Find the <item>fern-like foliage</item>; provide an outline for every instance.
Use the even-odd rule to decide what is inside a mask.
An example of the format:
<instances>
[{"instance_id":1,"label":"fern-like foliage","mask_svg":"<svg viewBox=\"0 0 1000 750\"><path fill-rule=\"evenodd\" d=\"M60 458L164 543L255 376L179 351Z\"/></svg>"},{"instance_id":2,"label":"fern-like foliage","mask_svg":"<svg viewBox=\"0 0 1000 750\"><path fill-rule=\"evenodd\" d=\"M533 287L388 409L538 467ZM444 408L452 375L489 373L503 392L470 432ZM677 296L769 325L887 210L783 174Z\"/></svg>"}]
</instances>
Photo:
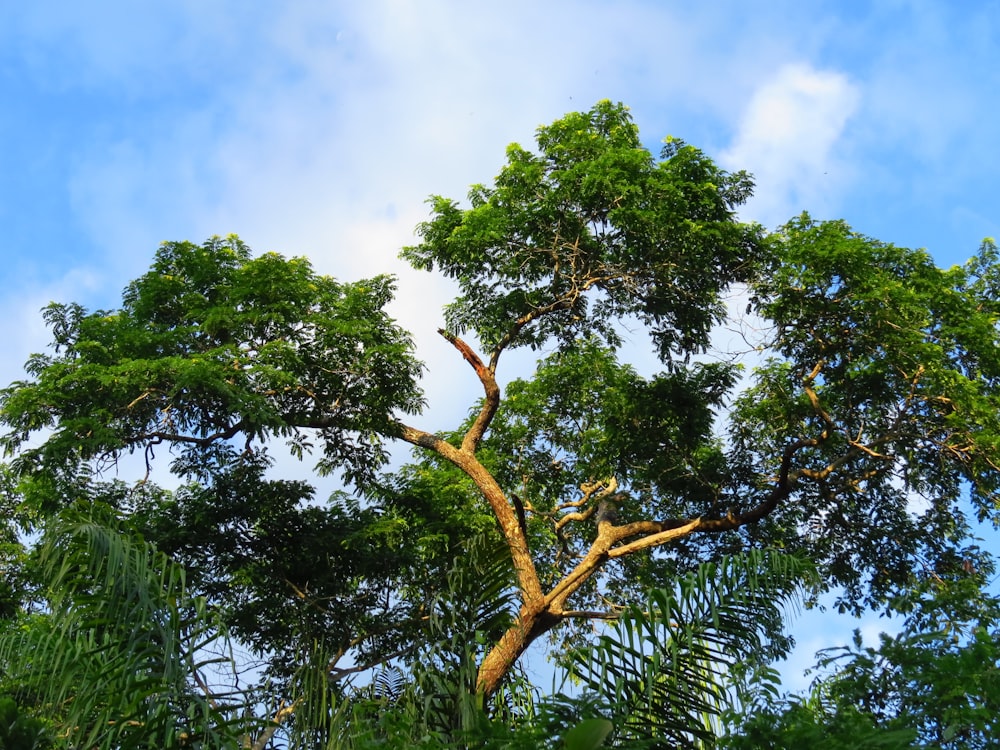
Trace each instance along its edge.
<instances>
[{"instance_id":1,"label":"fern-like foliage","mask_svg":"<svg viewBox=\"0 0 1000 750\"><path fill-rule=\"evenodd\" d=\"M391 701L397 701L402 695L408 683L407 675L398 666L390 665L380 670L374 677L371 688L373 698Z\"/></svg>"},{"instance_id":2,"label":"fern-like foliage","mask_svg":"<svg viewBox=\"0 0 1000 750\"><path fill-rule=\"evenodd\" d=\"M224 631L201 599L189 594L182 568L141 540L116 532L112 520L67 511L47 527L37 551L38 569L47 594L46 610L31 615L0 634L0 660L7 682L35 707L35 712L51 721L67 747L123 750L129 748L236 748L242 731L231 718L232 696L209 689L212 673L228 662Z\"/></svg>"},{"instance_id":3,"label":"fern-like foliage","mask_svg":"<svg viewBox=\"0 0 1000 750\"><path fill-rule=\"evenodd\" d=\"M475 692L479 661L486 649L498 640L513 620L517 599L509 553L502 541L493 536L483 535L467 540L463 556L456 560L448 574L446 588L429 606L426 644L419 649L411 665L416 696L422 705L423 718L429 730L442 738L463 734L483 725L486 714L490 709ZM517 675L513 675L493 699L495 707L507 712L516 702Z\"/></svg>"},{"instance_id":4,"label":"fern-like foliage","mask_svg":"<svg viewBox=\"0 0 1000 750\"><path fill-rule=\"evenodd\" d=\"M475 691L479 659L511 623L518 600L507 546L494 535L479 535L465 541L462 553L448 570L442 591L426 604L422 620L423 636L415 649L373 675L371 683L348 690L342 685L334 691L325 668L330 659L318 643L291 683L294 714L283 737L291 749L364 750L377 747L426 748L465 747L491 733L490 714L507 717L530 701L521 693L530 687L515 674L493 698L489 707Z\"/></svg>"},{"instance_id":5,"label":"fern-like foliage","mask_svg":"<svg viewBox=\"0 0 1000 750\"><path fill-rule=\"evenodd\" d=\"M643 605L631 608L594 646L573 653L573 672L586 688L604 699L616 728L614 742L621 747L711 747L722 715L751 690L770 661L789 647L787 639L782 638L783 604L792 601L814 574L812 565L802 559L782 554L756 551L703 564L672 588L651 591Z\"/></svg>"}]
</instances>

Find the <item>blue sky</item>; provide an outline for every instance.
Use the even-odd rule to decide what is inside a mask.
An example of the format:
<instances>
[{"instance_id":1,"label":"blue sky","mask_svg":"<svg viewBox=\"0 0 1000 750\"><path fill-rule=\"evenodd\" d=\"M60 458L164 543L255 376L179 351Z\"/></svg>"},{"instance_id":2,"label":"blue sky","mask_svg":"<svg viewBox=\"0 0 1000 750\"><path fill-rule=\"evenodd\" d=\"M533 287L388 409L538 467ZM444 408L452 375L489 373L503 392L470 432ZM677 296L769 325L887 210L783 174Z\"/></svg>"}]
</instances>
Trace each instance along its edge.
<instances>
[{"instance_id":1,"label":"blue sky","mask_svg":"<svg viewBox=\"0 0 1000 750\"><path fill-rule=\"evenodd\" d=\"M649 0L464 2L460 0L246 2L216 0L39 2L0 5L0 308L7 331L0 341L0 381L15 380L27 355L47 341L38 310L52 299L113 308L125 283L145 270L159 242L236 232L256 250L309 256L319 270L347 279L388 271L400 275L400 294L393 311L412 332L431 367L426 384L433 414L463 411L477 392L447 346L434 335L448 284L406 269L395 256L428 212L424 200L432 192L460 198L470 183L490 180L511 140L530 146L535 127L604 98L628 103L651 149L668 133L701 147L729 169L747 169L757 175L757 194L744 213L772 228L804 209L821 218L844 218L860 231L896 244L928 248L943 266L973 255L983 237L1000 235L1000 150L996 145L1000 84L1000 2L742 0L698 3Z\"/></svg>"}]
</instances>

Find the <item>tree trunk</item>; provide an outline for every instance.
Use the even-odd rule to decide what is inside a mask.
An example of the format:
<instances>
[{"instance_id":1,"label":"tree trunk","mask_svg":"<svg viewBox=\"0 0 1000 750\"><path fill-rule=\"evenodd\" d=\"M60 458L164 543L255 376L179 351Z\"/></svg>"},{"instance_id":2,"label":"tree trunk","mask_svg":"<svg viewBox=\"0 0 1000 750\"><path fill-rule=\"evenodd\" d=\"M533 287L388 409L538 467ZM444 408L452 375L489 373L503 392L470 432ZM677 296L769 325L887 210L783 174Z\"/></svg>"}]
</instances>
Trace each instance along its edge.
<instances>
[{"instance_id":1,"label":"tree trunk","mask_svg":"<svg viewBox=\"0 0 1000 750\"><path fill-rule=\"evenodd\" d=\"M477 693L488 697L493 694L516 662L533 641L550 630L558 623L560 618L543 608L544 600L534 602L527 602L521 608L515 621L483 659L479 668L476 687Z\"/></svg>"}]
</instances>

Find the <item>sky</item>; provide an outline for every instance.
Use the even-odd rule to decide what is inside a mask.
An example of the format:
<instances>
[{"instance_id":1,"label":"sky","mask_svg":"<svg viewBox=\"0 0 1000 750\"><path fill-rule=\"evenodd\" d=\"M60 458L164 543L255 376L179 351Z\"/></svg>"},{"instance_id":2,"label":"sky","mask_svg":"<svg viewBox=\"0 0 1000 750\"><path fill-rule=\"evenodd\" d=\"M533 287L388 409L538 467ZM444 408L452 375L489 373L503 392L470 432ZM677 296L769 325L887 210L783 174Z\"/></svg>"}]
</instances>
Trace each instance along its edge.
<instances>
[{"instance_id":1,"label":"sky","mask_svg":"<svg viewBox=\"0 0 1000 750\"><path fill-rule=\"evenodd\" d=\"M396 256L428 213L429 194L463 198L470 183L488 182L501 167L508 142L531 146L535 128L606 98L626 103L652 151L670 134L699 147L728 169L753 172L758 188L741 215L773 228L806 209L817 219L844 218L859 232L907 247L926 247L942 266L964 262L987 236L1000 236L1000 152L995 143L1000 96L1000 2L738 0L695 3L666 0L509 0L491 3L456 0L257 0L90 0L0 4L0 310L6 331L0 337L0 382L22 378L21 364L48 341L38 310L52 300L113 309L125 284L146 270L159 243L236 233L255 250L309 257L318 271L346 280L387 272L399 277L399 295L391 311L412 334L429 368L424 383L430 405L421 427L445 428L448 416L462 415L478 393L472 374L435 333L451 288L443 281L407 268ZM801 649L810 654L835 636L802 619Z\"/></svg>"}]
</instances>

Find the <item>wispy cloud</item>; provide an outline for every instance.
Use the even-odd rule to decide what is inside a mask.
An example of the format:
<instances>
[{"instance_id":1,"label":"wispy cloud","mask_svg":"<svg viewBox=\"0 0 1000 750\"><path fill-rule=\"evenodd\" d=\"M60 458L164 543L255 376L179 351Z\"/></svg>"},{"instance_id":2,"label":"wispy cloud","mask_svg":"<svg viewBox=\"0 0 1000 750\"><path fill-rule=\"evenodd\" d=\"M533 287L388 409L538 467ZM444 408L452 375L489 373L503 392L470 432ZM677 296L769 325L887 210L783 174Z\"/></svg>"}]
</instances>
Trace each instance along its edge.
<instances>
[{"instance_id":1,"label":"wispy cloud","mask_svg":"<svg viewBox=\"0 0 1000 750\"><path fill-rule=\"evenodd\" d=\"M266 54L247 56L244 75L202 102L195 98L175 119L95 141L78 157L71 187L78 217L116 271L136 275L143 251L151 254L158 241L236 231L256 249L310 256L318 269L347 279L387 272L401 276L396 310L429 361L431 406L455 403L474 378L435 333L450 288L440 280L412 272L396 258L401 247L414 241L413 228L427 216L426 195L435 192L462 199L470 183L490 180L502 164L504 146L513 139L530 146L535 128L572 109L588 108L598 97L624 98L642 79L654 80L664 68L678 67L688 48L678 43L663 53L649 35L659 27L659 40L693 38L671 14L627 3L613 13L594 5L588 18L561 4L539 8L521 2L502 9L456 6L450 3L402 4L373 1L334 15L314 5L292 6L250 37ZM698 88L693 81L673 77L670 89ZM187 61L178 61L181 74L192 75ZM629 28L642 45L628 46Z\"/></svg>"},{"instance_id":2,"label":"wispy cloud","mask_svg":"<svg viewBox=\"0 0 1000 750\"><path fill-rule=\"evenodd\" d=\"M843 135L848 122L859 106L860 91L843 73L826 70L818 70L806 64L791 64L783 67L757 88L740 120L739 128L731 147L720 156L721 162L734 169L745 168L754 174L758 189L744 212L768 226L775 226L805 209L821 213L838 201L840 189L852 178L851 160L843 152Z\"/></svg>"}]
</instances>

